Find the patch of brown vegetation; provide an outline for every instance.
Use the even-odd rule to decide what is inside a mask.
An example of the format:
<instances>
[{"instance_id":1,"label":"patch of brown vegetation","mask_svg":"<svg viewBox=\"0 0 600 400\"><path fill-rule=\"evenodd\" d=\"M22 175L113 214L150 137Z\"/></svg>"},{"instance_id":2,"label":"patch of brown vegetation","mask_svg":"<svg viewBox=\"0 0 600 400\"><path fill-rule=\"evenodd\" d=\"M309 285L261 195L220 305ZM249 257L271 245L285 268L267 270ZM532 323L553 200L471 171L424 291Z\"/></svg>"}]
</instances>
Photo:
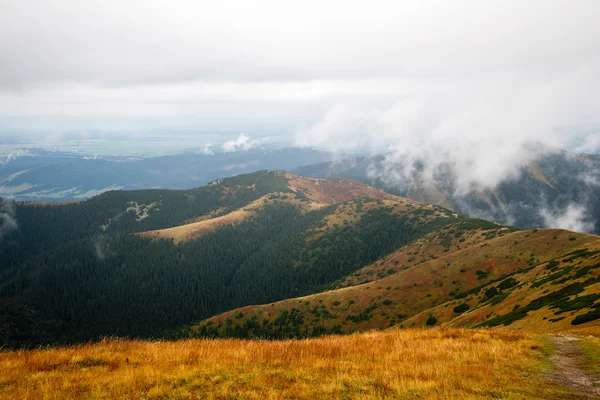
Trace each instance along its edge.
<instances>
[{"instance_id":1,"label":"patch of brown vegetation","mask_svg":"<svg viewBox=\"0 0 600 400\"><path fill-rule=\"evenodd\" d=\"M290 197L280 200L281 196L286 196L286 193L271 193L256 200L244 207L233 211L224 215L216 216L223 212L224 208L220 208L208 214L199 217L192 220L192 222L174 227L137 233L138 235L155 239L173 239L176 244L195 239L213 231L219 227L239 223L250 217L255 215L257 211L268 205L271 205L279 201L284 201L288 204L294 205L300 208L302 212L306 212L318 209L326 205L312 202L303 202Z\"/></svg>"},{"instance_id":2,"label":"patch of brown vegetation","mask_svg":"<svg viewBox=\"0 0 600 400\"><path fill-rule=\"evenodd\" d=\"M508 295L499 303L495 304L488 302L484 295L485 291L498 283L493 283L483 287L479 293L472 294L463 299L450 300L415 315L405 322L405 326L422 326L430 315L435 315L439 322L448 326L469 327L522 307L539 297L572 284L600 276L600 269L592 268L589 273L576 279L554 280L535 287L530 284L544 278L557 271L549 271L547 267L550 260L567 260L571 257L566 254L578 249L587 249L592 252L600 249L600 238L594 235L575 234L565 230L543 229L536 232L530 231L521 232L521 240L517 245L522 251L510 256L508 260L513 261L518 256L528 256L534 252L538 260L534 268L511 276L520 284L509 291ZM574 326L570 323L577 315L589 312L587 308L556 314L554 309L543 307L537 310L529 311L526 317L513 322L509 328L542 333L553 332L589 332L586 328L599 332L600 320L588 322L583 325ZM572 267L576 263L577 269L597 265L600 260L600 253L584 258L577 259L575 263L565 262L558 265L559 269ZM578 296L600 293L600 282L588 286ZM470 310L457 316L453 311L454 307L463 303L469 304ZM549 246L555 246L559 253L548 252ZM576 270L566 275L565 279L573 275ZM576 241L570 241L571 237L576 237Z\"/></svg>"},{"instance_id":3,"label":"patch of brown vegetation","mask_svg":"<svg viewBox=\"0 0 600 400\"><path fill-rule=\"evenodd\" d=\"M249 217L255 215L258 209L264 207L264 200L268 196L263 197L251 203L247 206L224 215L215 217L218 213L222 212L223 208L215 210L210 214L199 217L197 221L175 227L149 231L137 233L138 235L155 239L173 239L176 244L198 238L205 234L212 232L220 226L229 225L240 222Z\"/></svg>"},{"instance_id":4,"label":"patch of brown vegetation","mask_svg":"<svg viewBox=\"0 0 600 400\"><path fill-rule=\"evenodd\" d=\"M335 204L354 199L365 198L380 200L386 199L393 200L399 199L399 197L389 194L364 183L348 178L333 178L327 179L307 178L287 173L283 176L288 180L288 184L291 190L298 193L302 193L313 202L325 204ZM413 200L402 199L411 202Z\"/></svg>"},{"instance_id":5,"label":"patch of brown vegetation","mask_svg":"<svg viewBox=\"0 0 600 400\"><path fill-rule=\"evenodd\" d=\"M531 162L528 166L530 172L533 177L551 187L555 189L556 189L549 181L548 179L543 173L536 162Z\"/></svg>"},{"instance_id":6,"label":"patch of brown vegetation","mask_svg":"<svg viewBox=\"0 0 600 400\"><path fill-rule=\"evenodd\" d=\"M354 224L360 221L361 217L366 213L374 209L383 208L389 209L393 215L410 214L417 210L429 210L434 211L429 215L424 216L422 215L416 216L419 224L425 224L439 217L445 217L454 218L459 215L447 212L447 211L436 206L423 204L407 199L394 196L394 199L371 200L361 199L355 199L343 203L336 207L334 211L324 217L320 226L316 227L311 230L311 234L308 238L309 241L318 238L326 232L339 228L345 225Z\"/></svg>"}]
</instances>

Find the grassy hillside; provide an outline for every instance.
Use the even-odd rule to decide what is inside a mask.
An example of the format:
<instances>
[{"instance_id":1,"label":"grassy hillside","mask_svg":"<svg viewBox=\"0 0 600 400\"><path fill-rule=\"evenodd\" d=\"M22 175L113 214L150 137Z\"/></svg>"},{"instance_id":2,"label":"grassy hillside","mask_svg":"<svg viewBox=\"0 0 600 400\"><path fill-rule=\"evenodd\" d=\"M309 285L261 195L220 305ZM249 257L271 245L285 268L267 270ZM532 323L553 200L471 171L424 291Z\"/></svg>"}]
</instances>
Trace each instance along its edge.
<instances>
[{"instance_id":1,"label":"grassy hillside","mask_svg":"<svg viewBox=\"0 0 600 400\"><path fill-rule=\"evenodd\" d=\"M501 330L428 329L357 334L348 336L332 336L300 341L192 340L173 342L152 342L117 340L106 340L99 343L52 349L21 351L5 351L0 353L0 397L8 399L59 398L65 399L96 398L160 399L165 398L248 399L377 399L410 398L444 399L453 398L487 399L492 398L527 399L578 399L573 392L546 379L552 367L549 358L552 348L548 339L540 335Z\"/></svg>"},{"instance_id":2,"label":"grassy hillside","mask_svg":"<svg viewBox=\"0 0 600 400\"><path fill-rule=\"evenodd\" d=\"M290 337L382 329L393 326L408 327L445 324L464 327L505 325L516 328L545 332L583 325L595 326L600 315L597 311L600 295L600 238L594 235L586 235L560 230L543 229L512 232L501 228L486 230L468 230L471 246L437 257L428 253L418 252L422 262L398 267L397 261L415 253L416 242L385 257L348 278L351 286L357 276L377 276L371 271L385 271L385 277L374 280L363 278L370 282L260 306L249 306L214 317L180 332L184 336L246 336ZM429 235L445 236L450 231L456 234L461 222Z\"/></svg>"},{"instance_id":3,"label":"grassy hillside","mask_svg":"<svg viewBox=\"0 0 600 400\"><path fill-rule=\"evenodd\" d=\"M600 315L598 311L600 295L600 240L583 243L572 250L528 270L517 273L502 282L491 284L481 288L478 293L469 293L465 298L440 305L427 311L426 315L417 315L406 322L407 325L418 324L430 315L435 315L441 323L452 326L509 326L516 329L539 332L553 332L575 330L582 328L600 326ZM567 233L568 241L575 242L582 239L577 236ZM469 305L468 310L461 312L452 311L457 307L467 308L461 304ZM560 241L558 232L556 242Z\"/></svg>"}]
</instances>

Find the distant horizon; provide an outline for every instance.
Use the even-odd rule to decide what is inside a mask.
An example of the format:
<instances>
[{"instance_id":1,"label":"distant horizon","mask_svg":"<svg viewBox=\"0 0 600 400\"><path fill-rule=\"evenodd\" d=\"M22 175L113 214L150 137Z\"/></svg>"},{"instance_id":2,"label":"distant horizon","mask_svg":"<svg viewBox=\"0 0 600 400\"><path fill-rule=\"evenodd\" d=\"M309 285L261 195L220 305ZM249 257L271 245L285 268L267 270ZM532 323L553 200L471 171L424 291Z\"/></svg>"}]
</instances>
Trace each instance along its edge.
<instances>
[{"instance_id":1,"label":"distant horizon","mask_svg":"<svg viewBox=\"0 0 600 400\"><path fill-rule=\"evenodd\" d=\"M20 149L36 149L53 152L67 152L85 155L103 157L155 157L188 153L209 154L263 149L266 150L302 148L326 152L343 156L368 155L384 154L390 150L389 145L377 149L367 147L348 149L343 152L338 152L334 149L317 146L302 146L278 136L251 136L244 133L227 133L183 134L175 138L164 135L147 136L142 140L131 137L125 133L114 132L106 134L98 133L92 138L73 138L56 143L40 140L9 140L0 138L0 157L13 153ZM578 154L588 154L593 155L600 154L600 149L592 152L586 151L581 151L581 142L575 142L570 146L560 147L539 141L534 141L542 145ZM235 148L241 137L246 144ZM224 148L228 143L234 147L228 150Z\"/></svg>"}]
</instances>

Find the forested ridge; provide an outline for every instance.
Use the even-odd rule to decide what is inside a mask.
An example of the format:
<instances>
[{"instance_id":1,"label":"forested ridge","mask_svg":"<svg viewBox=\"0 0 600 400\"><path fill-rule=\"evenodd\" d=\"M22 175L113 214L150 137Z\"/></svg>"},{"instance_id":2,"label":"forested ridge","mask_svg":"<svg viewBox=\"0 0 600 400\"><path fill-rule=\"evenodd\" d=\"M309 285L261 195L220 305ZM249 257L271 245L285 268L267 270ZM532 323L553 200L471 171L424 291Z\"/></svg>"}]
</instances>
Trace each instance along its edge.
<instances>
[{"instance_id":1,"label":"forested ridge","mask_svg":"<svg viewBox=\"0 0 600 400\"><path fill-rule=\"evenodd\" d=\"M18 228L8 233L0 243L0 258L4 266L22 262L33 254L37 254L70 241L80 239L97 234L111 232L138 232L183 224L188 220L221 208L221 213L229 212L274 191L282 192L288 191L285 179L272 171L260 171L255 173L218 180L200 188L189 190L159 190L109 191L82 202L43 204L20 202L14 205ZM147 215L140 215L140 210L136 211L136 206L147 211Z\"/></svg>"},{"instance_id":2,"label":"forested ridge","mask_svg":"<svg viewBox=\"0 0 600 400\"><path fill-rule=\"evenodd\" d=\"M457 221L455 217L443 210L435 211L408 204L405 209L400 207L401 201L382 201L359 198L342 203L309 208L303 206L311 194L305 189L294 194L283 176L272 171L262 172L216 181L208 186L190 191L162 191L108 192L85 202L58 206L19 204L17 210L19 229L7 236L1 245L3 262L0 272L0 339L3 345L16 346L44 343L78 342L113 335L131 337L161 337L184 325L244 305L265 303L322 291L338 280L440 226ZM181 224L210 212L222 215L262 197L267 193L273 193L256 214L242 221L220 227L196 239L177 244L167 239L152 239L134 233ZM349 209L354 220L328 226L327 218L339 217L339 208Z\"/></svg>"}]
</instances>

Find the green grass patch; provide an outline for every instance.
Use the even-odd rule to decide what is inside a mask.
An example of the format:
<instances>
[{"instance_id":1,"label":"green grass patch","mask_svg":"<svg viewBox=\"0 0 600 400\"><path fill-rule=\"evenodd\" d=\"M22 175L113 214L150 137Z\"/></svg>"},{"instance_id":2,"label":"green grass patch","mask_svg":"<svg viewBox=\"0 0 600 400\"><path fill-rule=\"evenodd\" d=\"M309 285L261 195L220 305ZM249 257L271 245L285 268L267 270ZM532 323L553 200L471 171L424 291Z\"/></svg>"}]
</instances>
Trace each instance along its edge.
<instances>
[{"instance_id":1,"label":"green grass patch","mask_svg":"<svg viewBox=\"0 0 600 400\"><path fill-rule=\"evenodd\" d=\"M585 361L585 365L587 370L593 373L597 376L600 376L600 340L597 338L586 338L579 341L578 344L582 351L583 357Z\"/></svg>"},{"instance_id":2,"label":"green grass patch","mask_svg":"<svg viewBox=\"0 0 600 400\"><path fill-rule=\"evenodd\" d=\"M584 286L580 283L576 283L535 299L526 306L513 311L477 325L481 327L487 326L491 327L503 325L506 326L511 324L515 321L519 320L525 317L529 311L537 310L545 306L554 306L557 304L563 304L561 301L573 295L580 293L584 290Z\"/></svg>"}]
</instances>

